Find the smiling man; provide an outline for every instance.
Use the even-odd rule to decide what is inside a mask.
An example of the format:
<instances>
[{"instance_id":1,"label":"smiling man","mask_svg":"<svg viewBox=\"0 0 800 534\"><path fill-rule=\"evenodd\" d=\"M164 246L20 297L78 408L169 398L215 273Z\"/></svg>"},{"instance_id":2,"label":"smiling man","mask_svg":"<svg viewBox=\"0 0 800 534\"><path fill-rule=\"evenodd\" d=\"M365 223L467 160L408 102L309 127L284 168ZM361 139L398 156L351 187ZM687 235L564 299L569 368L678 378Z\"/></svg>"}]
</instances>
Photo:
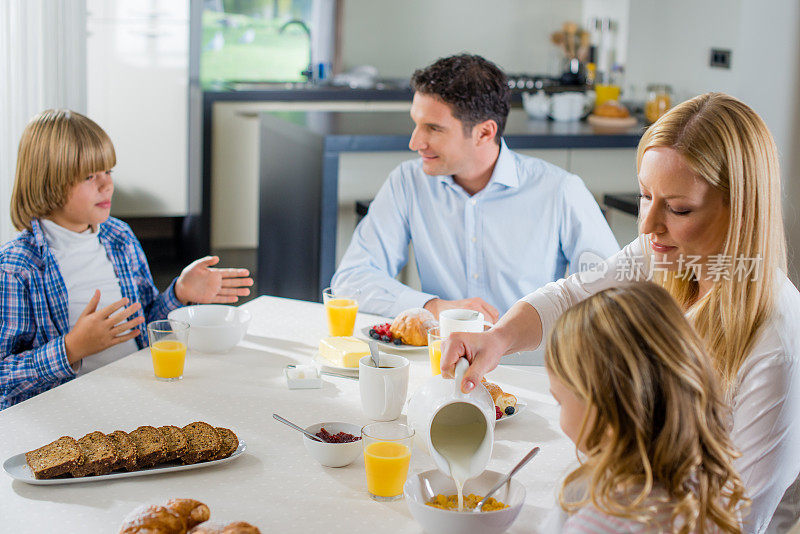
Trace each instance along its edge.
<instances>
[{"instance_id":1,"label":"smiling man","mask_svg":"<svg viewBox=\"0 0 800 534\"><path fill-rule=\"evenodd\" d=\"M603 259L620 250L598 206L580 178L542 160L518 154L508 149L502 137L509 110L510 93L504 73L494 64L477 55L461 55L444 58L414 73L411 82L415 92L410 114L415 126L408 146L421 158L403 163L392 172L370 206L368 214L358 226L331 283L334 289L361 289L360 310L392 317L409 308L423 307L436 314L448 308L466 308L483 312L492 323L524 294L577 270L582 253L592 253ZM394 279L408 261L408 242L412 242L422 291L415 290Z\"/></svg>"}]
</instances>

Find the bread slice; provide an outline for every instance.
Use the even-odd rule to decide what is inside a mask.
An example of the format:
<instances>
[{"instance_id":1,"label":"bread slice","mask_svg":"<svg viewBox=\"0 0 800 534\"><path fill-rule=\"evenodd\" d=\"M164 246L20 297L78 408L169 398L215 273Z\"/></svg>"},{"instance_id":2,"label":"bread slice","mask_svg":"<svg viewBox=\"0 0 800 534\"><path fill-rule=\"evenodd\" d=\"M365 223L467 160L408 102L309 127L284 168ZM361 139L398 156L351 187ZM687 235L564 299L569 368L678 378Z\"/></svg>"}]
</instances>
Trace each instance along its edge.
<instances>
[{"instance_id":1,"label":"bread slice","mask_svg":"<svg viewBox=\"0 0 800 534\"><path fill-rule=\"evenodd\" d=\"M139 468L149 467L157 464L163 461L166 456L166 442L161 432L157 428L150 426L141 426L128 434L135 445L137 454L137 463Z\"/></svg>"},{"instance_id":2,"label":"bread slice","mask_svg":"<svg viewBox=\"0 0 800 534\"><path fill-rule=\"evenodd\" d=\"M166 455L164 461L171 461L182 457L188 450L188 441L182 430L176 426L169 425L167 426L158 427L164 438L166 443Z\"/></svg>"},{"instance_id":3,"label":"bread slice","mask_svg":"<svg viewBox=\"0 0 800 534\"><path fill-rule=\"evenodd\" d=\"M118 430L107 435L114 447L118 458L112 470L124 469L126 471L135 471L137 468L137 455L136 446L127 433Z\"/></svg>"},{"instance_id":4,"label":"bread slice","mask_svg":"<svg viewBox=\"0 0 800 534\"><path fill-rule=\"evenodd\" d=\"M83 463L83 458L78 441L69 436L63 436L54 441L37 449L25 453L26 461L36 479L49 479L70 472Z\"/></svg>"},{"instance_id":5,"label":"bread slice","mask_svg":"<svg viewBox=\"0 0 800 534\"><path fill-rule=\"evenodd\" d=\"M201 462L210 460L214 458L222 446L222 441L214 427L204 422L194 422L187 425L182 429L188 441L189 447L187 452L181 458L184 463L188 464Z\"/></svg>"},{"instance_id":6,"label":"bread slice","mask_svg":"<svg viewBox=\"0 0 800 534\"><path fill-rule=\"evenodd\" d=\"M110 473L118 459L114 445L108 437L103 433L98 431L94 431L77 440L84 458L83 464L74 468L71 472L74 477L80 477L90 475L100 475Z\"/></svg>"},{"instance_id":7,"label":"bread slice","mask_svg":"<svg viewBox=\"0 0 800 534\"><path fill-rule=\"evenodd\" d=\"M229 429L221 427L214 427L222 441L222 444L220 450L214 458L215 460L229 457L236 451L239 445L239 440L235 433Z\"/></svg>"}]
</instances>

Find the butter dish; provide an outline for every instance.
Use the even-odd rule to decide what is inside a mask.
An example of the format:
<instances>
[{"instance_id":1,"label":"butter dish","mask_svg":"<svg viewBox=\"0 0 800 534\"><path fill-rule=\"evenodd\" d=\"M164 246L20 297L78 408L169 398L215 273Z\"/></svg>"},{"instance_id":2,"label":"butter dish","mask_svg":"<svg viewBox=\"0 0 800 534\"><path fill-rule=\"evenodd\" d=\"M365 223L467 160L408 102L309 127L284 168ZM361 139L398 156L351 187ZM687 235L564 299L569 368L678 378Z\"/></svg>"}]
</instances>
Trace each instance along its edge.
<instances>
[{"instance_id":1,"label":"butter dish","mask_svg":"<svg viewBox=\"0 0 800 534\"><path fill-rule=\"evenodd\" d=\"M284 368L284 374L286 378L287 385L289 389L318 389L322 387L322 381L320 371L317 367L310 365L299 365L294 367L288 367Z\"/></svg>"}]
</instances>

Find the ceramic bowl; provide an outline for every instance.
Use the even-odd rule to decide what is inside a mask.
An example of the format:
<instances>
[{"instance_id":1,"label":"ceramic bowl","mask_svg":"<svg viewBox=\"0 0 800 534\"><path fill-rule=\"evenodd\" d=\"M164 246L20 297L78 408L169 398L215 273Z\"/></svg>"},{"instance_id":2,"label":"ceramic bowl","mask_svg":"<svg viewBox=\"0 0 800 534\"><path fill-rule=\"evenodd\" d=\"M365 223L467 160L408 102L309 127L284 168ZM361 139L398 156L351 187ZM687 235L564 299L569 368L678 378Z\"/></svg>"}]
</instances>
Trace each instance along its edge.
<instances>
[{"instance_id":1,"label":"ceramic bowl","mask_svg":"<svg viewBox=\"0 0 800 534\"><path fill-rule=\"evenodd\" d=\"M524 486L514 479L497 491L493 497L507 505L505 509L487 512L475 513L470 511L460 512L440 509L424 504L437 494L450 495L456 494L455 484L451 478L436 470L409 475L404 487L405 500L411 514L428 534L499 534L507 530L517 518L525 501L526 491ZM504 475L498 472L486 470L479 476L467 482L464 488L464 494L485 495Z\"/></svg>"},{"instance_id":2,"label":"ceramic bowl","mask_svg":"<svg viewBox=\"0 0 800 534\"><path fill-rule=\"evenodd\" d=\"M251 319L250 312L241 308L232 306L211 304L189 306L176 309L168 314L168 319L183 321L190 325L188 341L188 346L190 350L207 353L223 353L228 351L236 345L243 339Z\"/></svg>"},{"instance_id":3,"label":"ceramic bowl","mask_svg":"<svg viewBox=\"0 0 800 534\"><path fill-rule=\"evenodd\" d=\"M309 454L323 466L332 467L343 467L352 463L362 452L362 443L360 439L349 443L326 443L318 442L302 435L304 445ZM325 422L309 426L304 429L314 435L324 427L329 434L336 434L340 432L345 432L360 437L362 426L354 424L341 422Z\"/></svg>"}]
</instances>

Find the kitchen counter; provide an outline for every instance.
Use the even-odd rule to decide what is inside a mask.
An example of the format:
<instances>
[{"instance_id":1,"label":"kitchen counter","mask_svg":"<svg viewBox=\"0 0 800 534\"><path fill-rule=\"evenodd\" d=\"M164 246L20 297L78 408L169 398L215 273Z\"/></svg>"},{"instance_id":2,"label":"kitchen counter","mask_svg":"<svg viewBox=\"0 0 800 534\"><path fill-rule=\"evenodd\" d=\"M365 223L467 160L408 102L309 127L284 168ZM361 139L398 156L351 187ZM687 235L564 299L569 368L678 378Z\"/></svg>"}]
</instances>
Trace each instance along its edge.
<instances>
[{"instance_id":1,"label":"kitchen counter","mask_svg":"<svg viewBox=\"0 0 800 534\"><path fill-rule=\"evenodd\" d=\"M141 425L183 425L200 420L233 429L248 447L241 456L225 464L172 473L65 485L35 486L14 480L4 473L0 487L1 531L22 534L48 532L117 532L125 515L142 504L157 504L174 497L198 499L210 507L212 521L248 521L264 532L309 532L390 533L422 533L421 527L412 519L404 501L380 504L367 497L362 456L346 468L323 468L306 453L299 433L271 419L273 411L304 427L325 420L369 424L361 409L358 381L323 375L322 389L288 390L282 373L287 364L311 364L320 338L327 334L323 305L264 296L242 306L253 315L245 340L227 354L189 354L183 380L170 383L155 380L148 348L0 412L0 456L3 460L66 435L77 437L92 431L132 430ZM554 504L557 484L575 460L575 447L559 429L559 408L549 393L544 367L503 366L491 372L489 378L528 404L526 409L510 420L497 423L490 469L506 473L534 444L542 447L538 457L515 477L527 488L527 497L519 517L508 533L534 532ZM431 375L426 350L403 353L411 360L409 394ZM432 469L434 464L421 440L414 441L410 472ZM384 318L358 313L356 329L382 322Z\"/></svg>"},{"instance_id":2,"label":"kitchen counter","mask_svg":"<svg viewBox=\"0 0 800 534\"><path fill-rule=\"evenodd\" d=\"M335 270L339 169L340 155L349 152L407 151L413 124L407 112L262 112L260 116L260 144L258 262L258 285L260 293L309 300L319 300L322 289L328 285ZM598 130L583 122L562 123L529 119L523 110L512 109L507 122L504 138L511 149L567 149L636 148L643 130L643 124L613 132ZM409 159L416 156L409 150Z\"/></svg>"}]
</instances>

